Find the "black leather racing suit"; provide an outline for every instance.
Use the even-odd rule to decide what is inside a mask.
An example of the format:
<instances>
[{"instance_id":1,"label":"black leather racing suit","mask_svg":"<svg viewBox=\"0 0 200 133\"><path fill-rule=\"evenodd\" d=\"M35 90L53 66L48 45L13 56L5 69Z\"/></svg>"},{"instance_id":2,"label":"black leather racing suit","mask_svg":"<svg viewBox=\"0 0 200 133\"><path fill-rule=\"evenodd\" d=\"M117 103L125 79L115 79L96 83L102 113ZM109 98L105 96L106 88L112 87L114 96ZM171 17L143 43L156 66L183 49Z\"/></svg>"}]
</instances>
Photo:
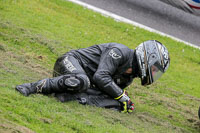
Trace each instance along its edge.
<instances>
[{"instance_id":1,"label":"black leather racing suit","mask_svg":"<svg viewBox=\"0 0 200 133\"><path fill-rule=\"evenodd\" d=\"M137 63L134 50L130 49L126 46L121 44L115 43L104 43L106 44L94 45L88 48L84 48L76 50L72 50L63 55L61 61L64 57L68 56L72 58L71 62L74 66L74 67L78 66L77 69L79 70L81 66L82 67L80 71L75 70L74 73L85 73L89 77L90 81L93 86L91 88L99 89L99 90L104 92L113 98L115 98L121 95L123 91L121 90L123 89L131 83L133 79L134 78L138 75L137 64ZM59 75L63 75L69 72L65 72L65 69L60 68L59 64L57 63L56 63L54 68L55 72L54 71L54 76L59 76L55 73L59 73ZM133 73L128 75L124 72L129 68L133 68ZM72 60L77 60L76 62Z\"/></svg>"},{"instance_id":2,"label":"black leather racing suit","mask_svg":"<svg viewBox=\"0 0 200 133\"><path fill-rule=\"evenodd\" d=\"M81 104L85 104L94 105L99 107L112 108L119 110L121 110L121 104L117 101L113 99L121 95L123 91L121 90L130 85L133 80L133 78L137 77L138 73L138 68L134 50L130 49L122 44L112 43L107 43L105 44L96 45L86 48L84 48L68 52L59 58L56 63L54 69L54 76L58 76L73 73L77 74L78 73L86 74L91 82L91 86L86 92L78 93L73 94L67 93L56 94L56 96L60 101L64 102L74 100L78 100ZM133 68L133 74L125 74L125 72L128 68ZM67 69L65 63L62 62L67 56L67 62L70 62Z\"/></svg>"}]
</instances>

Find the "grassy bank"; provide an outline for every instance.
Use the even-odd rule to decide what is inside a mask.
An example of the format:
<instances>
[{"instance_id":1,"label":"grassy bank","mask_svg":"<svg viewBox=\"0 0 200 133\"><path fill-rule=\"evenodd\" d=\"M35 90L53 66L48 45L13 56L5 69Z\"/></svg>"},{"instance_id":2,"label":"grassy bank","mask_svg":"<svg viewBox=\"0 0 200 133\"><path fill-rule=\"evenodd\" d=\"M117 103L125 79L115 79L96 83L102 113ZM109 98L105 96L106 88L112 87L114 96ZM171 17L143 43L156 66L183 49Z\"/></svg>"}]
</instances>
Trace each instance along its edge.
<instances>
[{"instance_id":1,"label":"grassy bank","mask_svg":"<svg viewBox=\"0 0 200 133\"><path fill-rule=\"evenodd\" d=\"M100 132L104 133L109 132L123 133L134 132L150 132L154 133L167 132L200 132L200 123L197 117L197 112L200 100L200 50L190 47L166 37L161 36L127 24L115 21L111 19L69 2L62 0L0 0L0 132L47 132L70 132L87 133ZM65 103L61 103L52 97L40 95L33 95L29 97L25 97L16 92L14 88L17 84L36 81L40 79L52 76L52 71L54 63L57 57L70 50L108 42L116 42L124 44L133 49L143 41L155 39L165 44L170 53L171 61L171 65L169 69L157 83L147 87L141 87L139 79L134 80L134 82L128 89L136 107L136 111L132 114L123 114L110 110L87 106L82 106L75 102Z\"/></svg>"}]
</instances>

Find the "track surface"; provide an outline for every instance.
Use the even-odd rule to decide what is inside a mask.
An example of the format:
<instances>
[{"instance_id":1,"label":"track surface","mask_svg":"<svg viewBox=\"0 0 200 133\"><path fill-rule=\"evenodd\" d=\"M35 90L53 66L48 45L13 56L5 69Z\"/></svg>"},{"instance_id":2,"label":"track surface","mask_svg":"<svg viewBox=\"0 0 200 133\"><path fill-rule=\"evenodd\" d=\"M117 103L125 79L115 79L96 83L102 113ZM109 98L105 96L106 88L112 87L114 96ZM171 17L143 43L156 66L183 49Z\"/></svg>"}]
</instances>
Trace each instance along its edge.
<instances>
[{"instance_id":1,"label":"track surface","mask_svg":"<svg viewBox=\"0 0 200 133\"><path fill-rule=\"evenodd\" d=\"M126 18L142 24L157 30L175 37L198 46L200 46L200 17L187 13L181 10L164 3L159 1L160 0L152 0L147 2L146 0L79 0L81 1L94 6L105 10Z\"/></svg>"}]
</instances>

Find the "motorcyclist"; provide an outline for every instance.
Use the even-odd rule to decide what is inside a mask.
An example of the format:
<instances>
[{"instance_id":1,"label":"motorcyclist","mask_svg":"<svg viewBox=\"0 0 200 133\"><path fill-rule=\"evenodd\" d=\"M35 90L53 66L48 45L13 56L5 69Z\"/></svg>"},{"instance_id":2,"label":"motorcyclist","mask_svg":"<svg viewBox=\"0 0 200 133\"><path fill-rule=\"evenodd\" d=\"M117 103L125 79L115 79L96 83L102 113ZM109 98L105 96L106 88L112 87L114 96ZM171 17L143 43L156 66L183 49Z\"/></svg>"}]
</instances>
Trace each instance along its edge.
<instances>
[{"instance_id":1,"label":"motorcyclist","mask_svg":"<svg viewBox=\"0 0 200 133\"><path fill-rule=\"evenodd\" d=\"M104 103L101 102L106 100L106 102L116 105L120 105L122 112L132 112L134 108L134 105L130 98L126 93L125 88L132 83L133 79L137 77L141 78L142 85L147 85L151 84L157 80L168 68L170 60L168 51L164 45L159 42L155 40L150 40L142 43L134 50L130 49L126 46L121 44L115 43L108 43L96 45L86 48L76 50L72 50L59 57L56 62L54 66L53 78L48 78L31 83L27 83L20 85L16 86L16 90L26 96L36 93L50 94L51 93L65 93L65 95L62 95L61 101L65 101L66 97L74 97L71 99L79 99L83 103L90 103L99 106L105 107Z\"/></svg>"}]
</instances>

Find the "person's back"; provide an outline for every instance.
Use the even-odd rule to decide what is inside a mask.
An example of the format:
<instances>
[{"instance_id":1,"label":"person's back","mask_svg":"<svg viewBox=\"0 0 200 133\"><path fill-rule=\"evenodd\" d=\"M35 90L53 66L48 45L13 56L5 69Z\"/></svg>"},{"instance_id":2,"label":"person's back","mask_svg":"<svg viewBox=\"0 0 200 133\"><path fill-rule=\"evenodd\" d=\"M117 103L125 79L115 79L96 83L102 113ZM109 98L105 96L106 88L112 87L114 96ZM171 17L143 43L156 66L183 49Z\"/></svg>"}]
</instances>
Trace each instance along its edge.
<instances>
[{"instance_id":1,"label":"person's back","mask_svg":"<svg viewBox=\"0 0 200 133\"><path fill-rule=\"evenodd\" d=\"M72 53L81 63L85 71L87 71L93 74L95 73L98 68L99 64L105 62L100 60L105 56L106 56L110 55L114 57L113 58L117 59L118 57L122 55L123 60L122 64L125 65L123 64L129 65L127 64L128 62L131 66L132 65L130 61L133 60L133 50L128 48L128 47L122 44L114 43L106 43L104 44L94 45L87 48L77 49L79 50L73 50L67 53ZM118 56L118 53L113 53L109 51L114 48L116 49L120 52ZM122 71L119 73L123 73ZM111 64L106 64L109 65ZM111 53L108 53L109 52Z\"/></svg>"}]
</instances>

